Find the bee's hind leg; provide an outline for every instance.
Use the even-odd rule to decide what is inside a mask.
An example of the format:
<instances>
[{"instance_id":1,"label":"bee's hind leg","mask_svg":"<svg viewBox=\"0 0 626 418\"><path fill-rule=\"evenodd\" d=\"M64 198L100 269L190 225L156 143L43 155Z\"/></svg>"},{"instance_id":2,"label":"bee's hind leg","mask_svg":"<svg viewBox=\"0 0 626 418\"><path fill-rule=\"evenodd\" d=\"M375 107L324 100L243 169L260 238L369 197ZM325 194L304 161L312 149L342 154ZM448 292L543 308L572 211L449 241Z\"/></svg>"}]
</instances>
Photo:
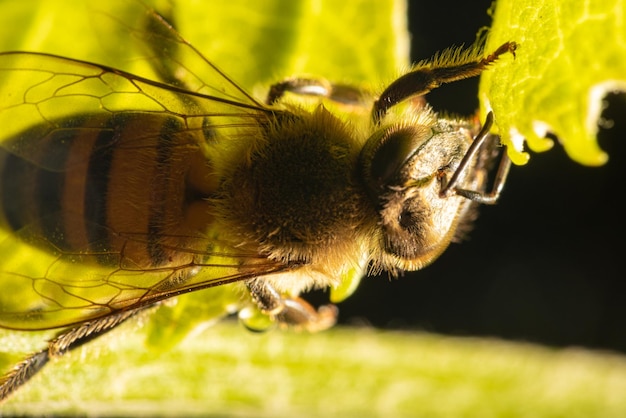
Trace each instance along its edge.
<instances>
[{"instance_id":1,"label":"bee's hind leg","mask_svg":"<svg viewBox=\"0 0 626 418\"><path fill-rule=\"evenodd\" d=\"M48 342L48 347L40 351L34 353L18 364L13 369L0 379L0 402L4 400L19 388L27 382L45 366L52 358L60 357L69 351L79 347L99 336L111 330L139 312L143 309L124 311L98 319L87 322L68 330L63 331Z\"/></svg>"},{"instance_id":2,"label":"bee's hind leg","mask_svg":"<svg viewBox=\"0 0 626 418\"><path fill-rule=\"evenodd\" d=\"M312 332L322 331L331 327L336 323L338 309L333 305L324 305L316 309L303 299L298 297L290 297L282 295L269 284L261 279L255 279L246 282L247 287L254 301L263 313L280 324Z\"/></svg>"}]
</instances>

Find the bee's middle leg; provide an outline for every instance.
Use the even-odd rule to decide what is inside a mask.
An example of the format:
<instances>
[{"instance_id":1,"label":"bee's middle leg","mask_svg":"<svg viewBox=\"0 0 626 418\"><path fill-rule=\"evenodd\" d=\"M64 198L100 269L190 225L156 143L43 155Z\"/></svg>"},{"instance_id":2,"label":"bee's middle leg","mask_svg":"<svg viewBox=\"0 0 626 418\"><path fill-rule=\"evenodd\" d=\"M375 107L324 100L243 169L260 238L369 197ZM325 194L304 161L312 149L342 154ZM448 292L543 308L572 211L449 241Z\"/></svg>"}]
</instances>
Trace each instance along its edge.
<instances>
[{"instance_id":1,"label":"bee's middle leg","mask_svg":"<svg viewBox=\"0 0 626 418\"><path fill-rule=\"evenodd\" d=\"M317 310L302 298L285 296L281 294L269 284L261 279L255 279L247 282L246 285L254 301L263 313L268 315L271 318L281 324L312 332L322 331L333 326L336 322L338 310L334 305L326 305L322 306Z\"/></svg>"}]
</instances>

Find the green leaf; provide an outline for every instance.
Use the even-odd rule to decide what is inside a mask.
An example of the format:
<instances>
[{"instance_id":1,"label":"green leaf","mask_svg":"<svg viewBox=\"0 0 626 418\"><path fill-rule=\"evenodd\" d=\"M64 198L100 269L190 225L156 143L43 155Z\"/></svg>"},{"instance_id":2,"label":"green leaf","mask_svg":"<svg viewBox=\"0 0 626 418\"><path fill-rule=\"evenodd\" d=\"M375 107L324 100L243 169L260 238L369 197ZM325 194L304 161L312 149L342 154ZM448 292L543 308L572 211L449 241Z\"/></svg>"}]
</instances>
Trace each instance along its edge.
<instances>
[{"instance_id":1,"label":"green leaf","mask_svg":"<svg viewBox=\"0 0 626 418\"><path fill-rule=\"evenodd\" d=\"M529 157L521 150L524 137L530 149L537 152L551 148L551 140L544 138L546 131L555 134L571 158L583 164L600 165L607 161L607 155L599 148L596 137L600 113L603 108L602 99L607 92L626 91L626 5L623 0L538 0L498 0L495 7L494 20L486 48L491 51L504 42L513 40L519 43L516 60L507 57L495 65L493 70L485 72L481 79L480 96L483 107L492 107L503 143L510 145L509 154L516 163L523 164Z\"/></svg>"},{"instance_id":2,"label":"green leaf","mask_svg":"<svg viewBox=\"0 0 626 418\"><path fill-rule=\"evenodd\" d=\"M190 2L183 7L179 7L176 19L184 36L210 59L214 61L235 80L249 88L281 81L287 77L308 75L343 82L372 84L376 87L394 77L409 64L409 38L407 30L406 6L403 1L352 0L347 2L338 2L330 0L285 1L279 0L268 0L253 2L239 0L221 3L208 9L205 2Z\"/></svg>"},{"instance_id":3,"label":"green leaf","mask_svg":"<svg viewBox=\"0 0 626 418\"><path fill-rule=\"evenodd\" d=\"M172 4L162 0L146 0L145 4L154 5L165 15L172 18L179 32L206 57L217 65L237 83L249 89L270 84L288 77L307 75L355 83L372 84L376 87L394 77L409 64L409 36L407 30L406 4L400 0L380 2L372 0L354 0L343 2L313 0L292 2L277 0L247 1L233 0L216 4L189 0L180 0ZM140 1L110 0L101 4L88 0L31 0L27 2L0 0L0 50L21 50L45 52L104 64L131 71L138 53L128 34L121 30L111 30L111 17L132 21L133 15L143 12Z\"/></svg>"},{"instance_id":4,"label":"green leaf","mask_svg":"<svg viewBox=\"0 0 626 418\"><path fill-rule=\"evenodd\" d=\"M223 322L200 334L189 338L170 350L159 352L141 349L146 330L133 322L54 362L0 408L0 414L120 416L231 416L284 417L318 416L391 417L585 417L622 417L626 411L626 358L577 349L557 350L484 339L453 338L417 333L386 332L369 329L338 328L315 335L276 331L260 334L244 332L239 325Z\"/></svg>"}]
</instances>

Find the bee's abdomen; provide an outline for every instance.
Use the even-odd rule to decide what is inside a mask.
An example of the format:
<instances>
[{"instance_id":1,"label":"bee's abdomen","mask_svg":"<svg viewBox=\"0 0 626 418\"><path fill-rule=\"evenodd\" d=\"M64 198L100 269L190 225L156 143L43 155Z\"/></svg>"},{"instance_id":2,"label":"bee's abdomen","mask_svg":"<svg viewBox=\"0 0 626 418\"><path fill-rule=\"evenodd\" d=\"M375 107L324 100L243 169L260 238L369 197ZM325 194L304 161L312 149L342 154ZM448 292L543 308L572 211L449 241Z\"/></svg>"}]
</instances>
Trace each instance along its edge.
<instances>
[{"instance_id":1,"label":"bee's abdomen","mask_svg":"<svg viewBox=\"0 0 626 418\"><path fill-rule=\"evenodd\" d=\"M2 212L7 227L12 230L33 236L42 236L54 238L54 244L66 248L63 220L63 210L80 214L84 219L86 215L84 210L89 157L100 134L107 132L93 129L81 129L83 117L61 122L59 127L50 130L43 126L36 126L3 144L5 149L0 150L0 200Z\"/></svg>"},{"instance_id":2,"label":"bee's abdomen","mask_svg":"<svg viewBox=\"0 0 626 418\"><path fill-rule=\"evenodd\" d=\"M55 127L36 126L4 144L4 149L0 149L0 206L4 227L37 244L51 245L58 251L102 254L100 262L129 263L139 267L162 265L172 257L168 249L182 244L171 239L190 234L185 229L187 207L199 198L190 191L186 180L191 162L199 151L194 138L178 119L160 114L127 113L113 116L106 115L73 117L55 123Z\"/></svg>"}]
</instances>

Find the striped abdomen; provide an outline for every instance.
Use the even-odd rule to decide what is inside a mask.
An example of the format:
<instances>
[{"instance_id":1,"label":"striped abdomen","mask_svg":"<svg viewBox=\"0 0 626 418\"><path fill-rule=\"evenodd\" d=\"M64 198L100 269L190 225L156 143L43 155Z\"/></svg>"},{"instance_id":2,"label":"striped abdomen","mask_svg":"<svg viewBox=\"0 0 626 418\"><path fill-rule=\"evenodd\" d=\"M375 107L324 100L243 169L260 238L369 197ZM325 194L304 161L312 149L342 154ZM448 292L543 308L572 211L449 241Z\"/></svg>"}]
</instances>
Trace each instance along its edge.
<instances>
[{"instance_id":1,"label":"striped abdomen","mask_svg":"<svg viewBox=\"0 0 626 418\"><path fill-rule=\"evenodd\" d=\"M188 130L178 118L159 114L126 113L115 115L84 115L59 121L53 126L36 126L5 142L0 150L0 209L4 227L35 244L51 245L64 252L101 254L100 263L120 262L119 253L124 261L139 268L180 262L180 247L195 247L193 237L201 237L211 221L208 205L203 198L211 194L215 186L209 165L197 145L203 140L202 130Z\"/></svg>"}]
</instances>

